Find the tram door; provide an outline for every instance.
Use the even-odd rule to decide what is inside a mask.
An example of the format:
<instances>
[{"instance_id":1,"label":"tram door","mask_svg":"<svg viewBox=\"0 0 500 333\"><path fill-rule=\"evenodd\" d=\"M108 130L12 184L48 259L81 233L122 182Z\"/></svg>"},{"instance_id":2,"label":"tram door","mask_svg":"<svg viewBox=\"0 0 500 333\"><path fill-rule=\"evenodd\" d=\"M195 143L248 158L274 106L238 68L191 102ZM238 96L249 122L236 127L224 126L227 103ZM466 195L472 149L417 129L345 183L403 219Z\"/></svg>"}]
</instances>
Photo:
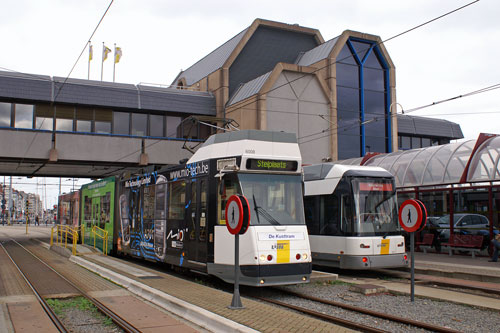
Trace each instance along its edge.
<instances>
[{"instance_id":1,"label":"tram door","mask_svg":"<svg viewBox=\"0 0 500 333\"><path fill-rule=\"evenodd\" d=\"M189 260L205 263L207 258L207 225L208 221L207 202L207 178L199 178L193 180L190 184L190 193L189 195L190 201L187 212L188 216L188 232L187 236L188 244L188 251L187 255Z\"/></svg>"}]
</instances>

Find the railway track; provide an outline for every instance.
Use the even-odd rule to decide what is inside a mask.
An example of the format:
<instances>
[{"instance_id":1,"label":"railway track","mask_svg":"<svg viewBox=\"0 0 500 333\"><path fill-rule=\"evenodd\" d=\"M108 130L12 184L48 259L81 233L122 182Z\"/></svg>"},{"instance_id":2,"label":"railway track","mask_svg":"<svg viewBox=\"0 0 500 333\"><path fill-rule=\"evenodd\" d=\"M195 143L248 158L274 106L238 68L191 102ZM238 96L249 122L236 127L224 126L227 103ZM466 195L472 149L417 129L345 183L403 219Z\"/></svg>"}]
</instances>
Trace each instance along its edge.
<instances>
[{"instance_id":1,"label":"railway track","mask_svg":"<svg viewBox=\"0 0 500 333\"><path fill-rule=\"evenodd\" d=\"M0 245L17 269L33 292L47 314L56 327L61 332L67 332L69 331L47 303L45 299L47 295L61 294L65 294L71 297L82 296L88 300L102 313L107 316L119 327L125 332L135 333L140 331L131 324L96 299L91 296L65 277L59 273L52 267L15 240L11 240Z\"/></svg>"},{"instance_id":2,"label":"railway track","mask_svg":"<svg viewBox=\"0 0 500 333\"><path fill-rule=\"evenodd\" d=\"M428 331L449 333L453 332L457 333L459 331L448 328L422 322L410 319L403 318L396 316L384 313L362 308L342 303L327 300L290 291L274 288L277 291L281 294L286 296L330 306L343 309L357 314L361 314L370 316L404 325L408 325L412 327L429 330ZM266 302L281 306L307 314L311 316L322 320L326 320L345 327L366 332L388 332L388 331L375 327L370 326L321 312L315 311L305 307L291 304L268 297L260 297L253 296L253 297Z\"/></svg>"}]
</instances>

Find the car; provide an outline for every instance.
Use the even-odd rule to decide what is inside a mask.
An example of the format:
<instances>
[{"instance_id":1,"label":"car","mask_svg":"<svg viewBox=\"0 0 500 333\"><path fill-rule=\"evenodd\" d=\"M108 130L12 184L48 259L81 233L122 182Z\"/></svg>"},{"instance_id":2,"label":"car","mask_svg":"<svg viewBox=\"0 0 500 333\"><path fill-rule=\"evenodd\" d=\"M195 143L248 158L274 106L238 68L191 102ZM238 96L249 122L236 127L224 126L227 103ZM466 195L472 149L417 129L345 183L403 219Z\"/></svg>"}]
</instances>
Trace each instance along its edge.
<instances>
[{"instance_id":1,"label":"car","mask_svg":"<svg viewBox=\"0 0 500 333\"><path fill-rule=\"evenodd\" d=\"M489 228L490 224L488 218L482 215L478 214L468 214L458 213L453 215L453 225L454 233L458 233L478 235L480 234L489 233ZM440 230L440 238L446 241L450 238L450 215L445 215L438 219L435 223L437 223Z\"/></svg>"}]
</instances>

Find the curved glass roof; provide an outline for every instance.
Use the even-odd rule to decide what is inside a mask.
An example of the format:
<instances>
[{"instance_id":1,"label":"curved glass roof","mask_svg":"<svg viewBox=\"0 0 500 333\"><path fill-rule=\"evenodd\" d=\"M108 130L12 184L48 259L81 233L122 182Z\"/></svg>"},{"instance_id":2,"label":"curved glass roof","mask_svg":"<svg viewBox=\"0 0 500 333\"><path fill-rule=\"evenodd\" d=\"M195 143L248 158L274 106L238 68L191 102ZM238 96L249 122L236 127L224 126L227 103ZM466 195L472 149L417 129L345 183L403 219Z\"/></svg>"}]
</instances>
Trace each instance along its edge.
<instances>
[{"instance_id":1,"label":"curved glass roof","mask_svg":"<svg viewBox=\"0 0 500 333\"><path fill-rule=\"evenodd\" d=\"M499 159L500 157L500 137L496 137L485 142L477 151L474 155L471 161L467 177L468 181L478 182L483 181L491 181L500 179Z\"/></svg>"},{"instance_id":2,"label":"curved glass roof","mask_svg":"<svg viewBox=\"0 0 500 333\"><path fill-rule=\"evenodd\" d=\"M474 152L477 140L471 140L443 145L376 155L368 159L364 165L382 167L394 175L397 187L405 187L450 184L455 184L460 182L468 164L469 166L466 182L483 182L500 180L500 136L494 136L486 139ZM362 158L358 158L337 162L352 165L361 163Z\"/></svg>"}]
</instances>

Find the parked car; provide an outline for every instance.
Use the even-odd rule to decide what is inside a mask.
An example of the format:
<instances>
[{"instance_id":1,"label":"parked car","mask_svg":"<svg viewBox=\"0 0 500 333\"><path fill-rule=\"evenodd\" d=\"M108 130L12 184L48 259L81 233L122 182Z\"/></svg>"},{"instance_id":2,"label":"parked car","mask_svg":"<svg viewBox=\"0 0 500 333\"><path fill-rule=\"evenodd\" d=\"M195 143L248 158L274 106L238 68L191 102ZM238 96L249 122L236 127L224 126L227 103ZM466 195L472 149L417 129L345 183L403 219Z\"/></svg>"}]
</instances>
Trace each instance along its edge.
<instances>
[{"instance_id":1,"label":"parked car","mask_svg":"<svg viewBox=\"0 0 500 333\"><path fill-rule=\"evenodd\" d=\"M459 213L453 215L453 225L454 233L458 233L478 235L479 234L483 235L489 232L489 220L485 216L478 214L463 214ZM445 215L440 218L436 221L441 229L440 238L446 241L450 238L450 215Z\"/></svg>"}]
</instances>

